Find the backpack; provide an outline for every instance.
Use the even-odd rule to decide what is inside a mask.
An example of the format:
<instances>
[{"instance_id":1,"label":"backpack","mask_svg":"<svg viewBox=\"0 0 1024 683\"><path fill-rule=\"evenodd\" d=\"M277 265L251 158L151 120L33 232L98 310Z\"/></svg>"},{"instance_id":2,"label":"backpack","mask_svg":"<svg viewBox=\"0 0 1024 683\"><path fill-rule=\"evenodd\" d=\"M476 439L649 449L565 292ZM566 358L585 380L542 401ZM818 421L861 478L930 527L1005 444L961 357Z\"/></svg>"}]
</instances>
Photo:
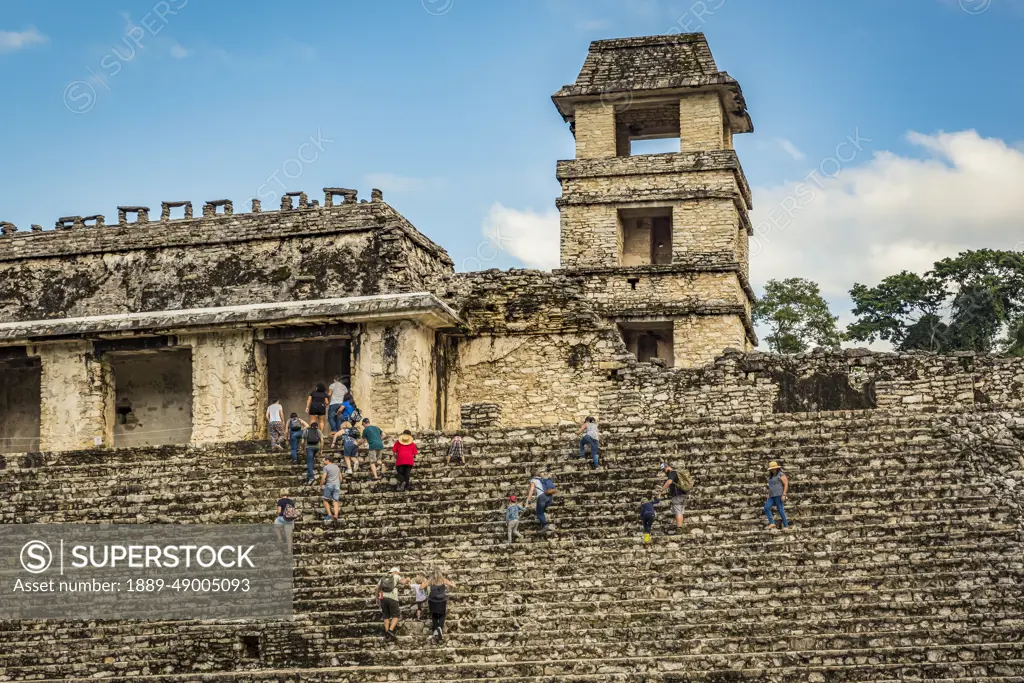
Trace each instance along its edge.
<instances>
[{"instance_id":1,"label":"backpack","mask_svg":"<svg viewBox=\"0 0 1024 683\"><path fill-rule=\"evenodd\" d=\"M321 440L321 432L317 429L307 429L305 433L305 438L307 445L312 446L319 445Z\"/></svg>"},{"instance_id":2,"label":"backpack","mask_svg":"<svg viewBox=\"0 0 1024 683\"><path fill-rule=\"evenodd\" d=\"M293 418L289 420L289 430L292 432L298 432L302 430L302 426L301 421L297 418Z\"/></svg>"},{"instance_id":3,"label":"backpack","mask_svg":"<svg viewBox=\"0 0 1024 683\"><path fill-rule=\"evenodd\" d=\"M381 591L384 593L388 593L394 590L397 585L397 581L394 574L389 574L380 580L380 585Z\"/></svg>"},{"instance_id":4,"label":"backpack","mask_svg":"<svg viewBox=\"0 0 1024 683\"><path fill-rule=\"evenodd\" d=\"M557 491L555 484L552 479L548 478L542 478L540 482L543 493L547 495L554 495Z\"/></svg>"},{"instance_id":5,"label":"backpack","mask_svg":"<svg viewBox=\"0 0 1024 683\"><path fill-rule=\"evenodd\" d=\"M682 491L687 493L693 489L694 485L694 480L691 474L685 470L678 470L678 486Z\"/></svg>"},{"instance_id":6,"label":"backpack","mask_svg":"<svg viewBox=\"0 0 1024 683\"><path fill-rule=\"evenodd\" d=\"M429 589L429 602L446 602L447 598L446 593L446 586L442 584L440 585L431 585Z\"/></svg>"},{"instance_id":7,"label":"backpack","mask_svg":"<svg viewBox=\"0 0 1024 683\"><path fill-rule=\"evenodd\" d=\"M282 516L285 520L294 521L299 517L299 513L293 504L288 504L284 508Z\"/></svg>"}]
</instances>

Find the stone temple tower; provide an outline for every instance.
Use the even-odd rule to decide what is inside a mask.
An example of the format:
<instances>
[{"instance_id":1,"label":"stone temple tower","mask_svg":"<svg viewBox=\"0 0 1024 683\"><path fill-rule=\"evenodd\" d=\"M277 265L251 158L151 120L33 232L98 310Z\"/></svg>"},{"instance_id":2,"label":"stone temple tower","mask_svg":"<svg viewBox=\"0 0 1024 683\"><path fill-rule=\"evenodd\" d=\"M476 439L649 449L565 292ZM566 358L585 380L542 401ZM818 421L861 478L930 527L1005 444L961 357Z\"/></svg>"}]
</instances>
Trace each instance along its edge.
<instances>
[{"instance_id":1,"label":"stone temple tower","mask_svg":"<svg viewBox=\"0 0 1024 683\"><path fill-rule=\"evenodd\" d=\"M557 175L560 181L561 269L582 281L585 293L605 318L616 325L630 350L642 361L660 358L669 366L686 367L707 363L727 348L746 350L757 344L749 310L754 297L748 281L748 252L750 191L733 147L733 134L753 131L738 82L716 66L703 33L595 41L575 82L560 89L551 98L576 137L576 159L558 162ZM669 153L632 154L633 141L678 138L678 150Z\"/></svg>"}]
</instances>

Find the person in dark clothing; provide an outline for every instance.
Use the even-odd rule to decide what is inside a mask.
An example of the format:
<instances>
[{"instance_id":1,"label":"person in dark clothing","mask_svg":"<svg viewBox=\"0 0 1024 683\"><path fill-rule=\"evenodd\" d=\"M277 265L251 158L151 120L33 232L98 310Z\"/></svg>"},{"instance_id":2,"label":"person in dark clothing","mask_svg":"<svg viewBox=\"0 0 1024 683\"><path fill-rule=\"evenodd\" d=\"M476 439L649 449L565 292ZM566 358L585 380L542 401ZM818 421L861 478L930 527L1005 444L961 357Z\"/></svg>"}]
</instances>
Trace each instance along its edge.
<instances>
[{"instance_id":1,"label":"person in dark clothing","mask_svg":"<svg viewBox=\"0 0 1024 683\"><path fill-rule=\"evenodd\" d=\"M315 388L307 398L306 411L310 418L310 424L318 424L321 429L325 427L324 422L328 406L329 395L326 386L322 383L318 383Z\"/></svg>"},{"instance_id":2,"label":"person in dark clothing","mask_svg":"<svg viewBox=\"0 0 1024 683\"><path fill-rule=\"evenodd\" d=\"M309 424L299 418L296 412L292 412L287 425L287 433L290 446L291 458L292 463L298 464L298 455L299 447L303 437L303 431L309 427Z\"/></svg>"},{"instance_id":3,"label":"person in dark clothing","mask_svg":"<svg viewBox=\"0 0 1024 683\"><path fill-rule=\"evenodd\" d=\"M428 605L431 617L432 636L439 644L443 639L443 630L446 618L447 606L447 589L456 587L454 583L444 576L440 569L435 569L429 580L421 584L421 588L428 590Z\"/></svg>"},{"instance_id":4,"label":"person in dark clothing","mask_svg":"<svg viewBox=\"0 0 1024 683\"><path fill-rule=\"evenodd\" d=\"M280 497L276 503L275 531L279 544L287 543L288 551L291 552L293 548L293 539L294 523L299 516L294 499L291 498L287 489L283 488L280 491Z\"/></svg>"},{"instance_id":5,"label":"person in dark clothing","mask_svg":"<svg viewBox=\"0 0 1024 683\"><path fill-rule=\"evenodd\" d=\"M315 480L314 468L316 455L320 452L324 438L317 422L312 422L307 429L303 430L303 435L306 445L307 484L312 485Z\"/></svg>"},{"instance_id":6,"label":"person in dark clothing","mask_svg":"<svg viewBox=\"0 0 1024 683\"><path fill-rule=\"evenodd\" d=\"M532 499L536 498L536 515L539 525L537 533L542 534L549 530L549 525L545 510L552 504L555 491L555 485L546 469L542 468L536 472L530 483L526 501L527 508Z\"/></svg>"},{"instance_id":7,"label":"person in dark clothing","mask_svg":"<svg viewBox=\"0 0 1024 683\"><path fill-rule=\"evenodd\" d=\"M645 498L640 508L640 519L643 525L644 534L643 539L644 543L651 543L651 532L656 515L655 506L662 501L657 498Z\"/></svg>"}]
</instances>

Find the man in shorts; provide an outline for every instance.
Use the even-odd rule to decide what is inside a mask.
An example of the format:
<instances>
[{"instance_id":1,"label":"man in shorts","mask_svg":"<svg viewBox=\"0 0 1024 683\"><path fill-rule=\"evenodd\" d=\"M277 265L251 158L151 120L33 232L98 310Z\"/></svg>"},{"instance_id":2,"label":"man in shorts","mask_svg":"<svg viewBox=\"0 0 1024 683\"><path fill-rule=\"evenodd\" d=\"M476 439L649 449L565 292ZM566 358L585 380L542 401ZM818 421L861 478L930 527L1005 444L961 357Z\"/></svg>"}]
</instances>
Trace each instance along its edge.
<instances>
[{"instance_id":1,"label":"man in shorts","mask_svg":"<svg viewBox=\"0 0 1024 683\"><path fill-rule=\"evenodd\" d=\"M692 488L692 479L688 473L679 471L664 462L660 468L665 474L666 480L662 486L661 491L667 489L671 502L671 513L675 517L676 527L676 533L682 533L683 517L686 507L689 489Z\"/></svg>"},{"instance_id":2,"label":"man in shorts","mask_svg":"<svg viewBox=\"0 0 1024 683\"><path fill-rule=\"evenodd\" d=\"M383 617L385 632L384 636L386 639L397 640L397 629L400 613L400 608L398 600L398 589L400 584L409 584L409 579L401 579L399 567L393 567L380 581L377 588L377 596Z\"/></svg>"},{"instance_id":3,"label":"man in shorts","mask_svg":"<svg viewBox=\"0 0 1024 683\"><path fill-rule=\"evenodd\" d=\"M384 436L380 428L371 424L371 419L367 417L362 420L362 431L361 438L367 449L366 460L369 464L373 481L377 481L384 475L384 465L382 461L382 456L384 448L383 440ZM378 462L380 465L380 474L378 475L377 468Z\"/></svg>"},{"instance_id":4,"label":"man in shorts","mask_svg":"<svg viewBox=\"0 0 1024 683\"><path fill-rule=\"evenodd\" d=\"M324 460L325 464L322 470L321 484L323 488L323 502L327 514L324 518L323 522L336 522L339 516L341 472L339 466L334 464L330 455L325 455Z\"/></svg>"}]
</instances>

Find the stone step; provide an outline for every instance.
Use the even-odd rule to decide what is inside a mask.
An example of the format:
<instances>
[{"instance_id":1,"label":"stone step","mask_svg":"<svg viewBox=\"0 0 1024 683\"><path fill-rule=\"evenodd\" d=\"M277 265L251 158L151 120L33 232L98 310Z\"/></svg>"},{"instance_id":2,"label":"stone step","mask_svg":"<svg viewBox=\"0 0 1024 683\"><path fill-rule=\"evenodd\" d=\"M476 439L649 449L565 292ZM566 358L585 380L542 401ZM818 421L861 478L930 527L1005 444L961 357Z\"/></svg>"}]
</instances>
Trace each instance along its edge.
<instances>
[{"instance_id":1,"label":"stone step","mask_svg":"<svg viewBox=\"0 0 1024 683\"><path fill-rule=\"evenodd\" d=\"M333 661L350 664L353 657L370 666L397 659L407 664L435 664L446 661L455 666L492 661L508 661L517 658L530 659L537 650L552 652L561 648L600 647L603 640L615 644L609 651L626 649L630 654L639 654L638 649L626 643L643 643L644 650L659 638L672 640L674 655L724 651L740 653L786 649L817 650L843 649L849 643L879 648L894 640L901 646L930 645L933 639L948 639L959 634L985 643L1019 628L1022 622L1016 618L1005 620L1004 624L962 621L951 621L923 626L908 623L905 628L842 632L803 633L775 639L763 635L765 626L752 621L720 630L723 635L708 637L705 625L653 624L646 627L629 625L587 630L570 634L561 629L541 632L509 631L498 634L461 633L451 628L444 647L422 647L427 627L418 623L404 629L397 645L382 641L379 629L375 636L342 637L333 628L326 634L322 629L311 642L326 667ZM182 647L172 639L163 642L148 640L144 652L125 647L109 647L106 642L94 642L91 649L99 659L116 659L119 667L133 664L158 669L154 662L168 662ZM38 672L34 653L15 655L2 660L4 675L17 680L30 669ZM202 661L204 666L212 666L218 656L229 654L204 647L201 652L181 653L185 660ZM79 659L63 657L59 664L42 665L66 672L74 669ZM500 646L492 643L499 637L504 641Z\"/></svg>"},{"instance_id":2,"label":"stone step","mask_svg":"<svg viewBox=\"0 0 1024 683\"><path fill-rule=\"evenodd\" d=\"M134 674L109 677L108 681L145 681L149 683L216 683L231 681L235 683L359 683L375 681L429 681L436 683L460 680L542 681L608 680L607 676L642 676L638 678L617 678L613 680L652 680L679 683L683 681L788 683L792 681L854 683L917 679L932 681L945 680L1020 681L1024 663L1019 647L993 643L966 646L940 645L927 648L906 647L822 653L811 651L683 656L662 653L655 657L635 656L613 656L590 659L569 658L475 664L406 665L399 663L388 666L328 667L312 669L278 668L249 671L142 676ZM82 681L96 679L67 677L59 680ZM37 679L43 683L59 679Z\"/></svg>"}]
</instances>

